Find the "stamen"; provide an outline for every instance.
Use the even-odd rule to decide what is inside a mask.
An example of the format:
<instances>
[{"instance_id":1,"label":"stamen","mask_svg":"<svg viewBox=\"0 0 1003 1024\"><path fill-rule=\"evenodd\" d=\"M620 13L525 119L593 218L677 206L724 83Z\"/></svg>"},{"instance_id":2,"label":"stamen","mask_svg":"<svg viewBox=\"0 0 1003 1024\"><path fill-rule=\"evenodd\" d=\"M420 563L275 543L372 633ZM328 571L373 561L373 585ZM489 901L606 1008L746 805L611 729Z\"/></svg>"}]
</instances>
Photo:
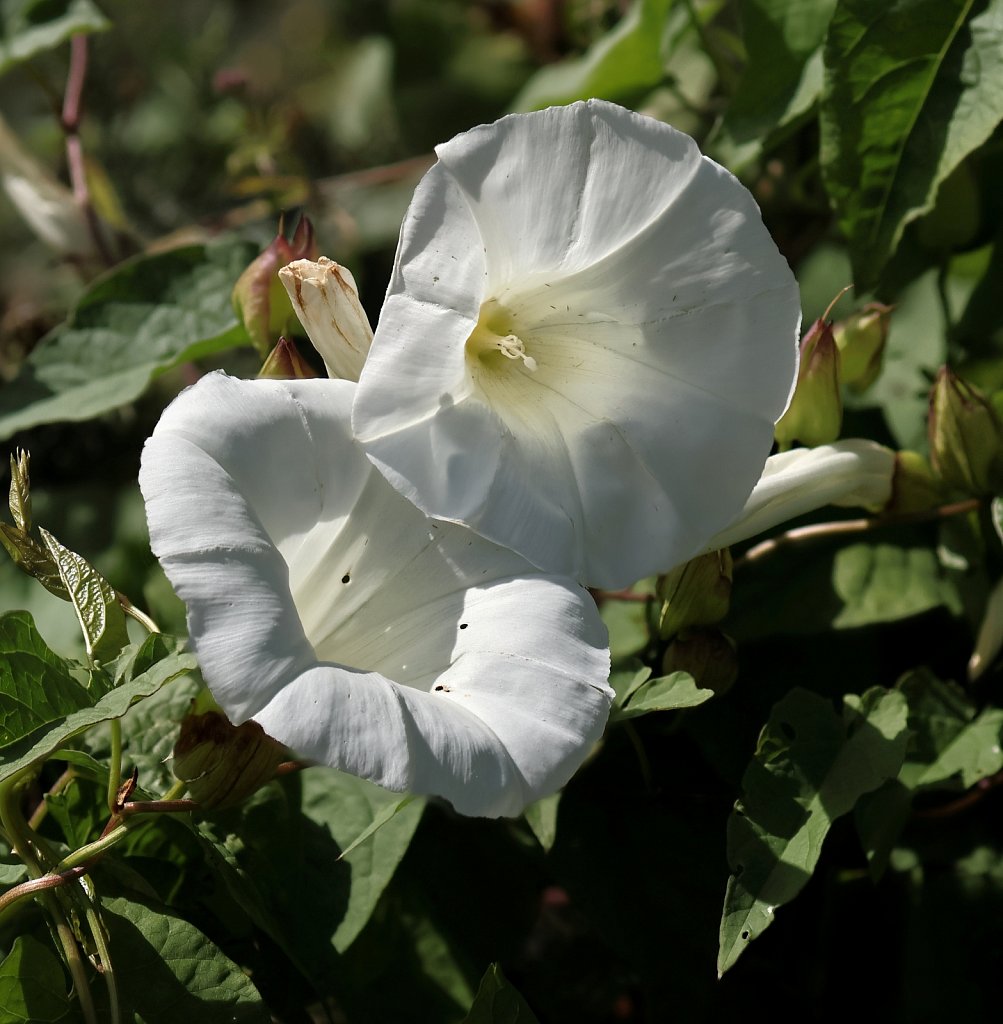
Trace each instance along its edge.
<instances>
[{"instance_id":1,"label":"stamen","mask_svg":"<svg viewBox=\"0 0 1003 1024\"><path fill-rule=\"evenodd\" d=\"M512 333L506 336L498 339L497 347L502 354L511 359L521 359L528 370L535 372L538 364L534 358L526 354L525 346L522 340Z\"/></svg>"}]
</instances>

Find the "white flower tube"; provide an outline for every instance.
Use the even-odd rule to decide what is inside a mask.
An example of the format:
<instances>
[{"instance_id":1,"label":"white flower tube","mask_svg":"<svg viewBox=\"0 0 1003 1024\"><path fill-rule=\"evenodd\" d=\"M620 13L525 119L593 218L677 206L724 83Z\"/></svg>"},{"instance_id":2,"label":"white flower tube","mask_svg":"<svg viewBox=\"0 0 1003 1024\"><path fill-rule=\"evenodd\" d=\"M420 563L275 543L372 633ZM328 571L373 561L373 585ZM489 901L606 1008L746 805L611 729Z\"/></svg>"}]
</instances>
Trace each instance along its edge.
<instances>
[{"instance_id":1,"label":"white flower tube","mask_svg":"<svg viewBox=\"0 0 1003 1024\"><path fill-rule=\"evenodd\" d=\"M894 451L873 441L862 439L846 439L813 448L800 448L771 456L767 459L762 475L739 516L725 529L709 540L707 550L719 549L749 538L786 521L828 505L859 507L877 511L891 499L895 460Z\"/></svg>"},{"instance_id":2,"label":"white flower tube","mask_svg":"<svg viewBox=\"0 0 1003 1024\"><path fill-rule=\"evenodd\" d=\"M763 225L753 197L732 175L700 153L692 139L666 125L606 102L591 101L503 119L460 135L437 149L438 162L419 184L402 229L394 273L355 401L352 424L367 453L392 484L429 515L469 525L486 537L520 552L540 567L604 587L618 587L686 560L735 517L758 479L795 379L800 312L797 284Z\"/></svg>"},{"instance_id":3,"label":"white flower tube","mask_svg":"<svg viewBox=\"0 0 1003 1024\"><path fill-rule=\"evenodd\" d=\"M169 406L144 450L139 480L146 500L152 547L187 609L190 634L206 680L221 706L236 724L253 717L272 736L305 756L401 791L442 795L464 815L516 815L529 803L564 784L602 733L610 704L606 631L587 592L570 580L543 575L518 556L461 528L429 520L397 494L373 468L350 435L349 412L355 385L341 380L239 381L217 373L203 379Z\"/></svg>"}]
</instances>

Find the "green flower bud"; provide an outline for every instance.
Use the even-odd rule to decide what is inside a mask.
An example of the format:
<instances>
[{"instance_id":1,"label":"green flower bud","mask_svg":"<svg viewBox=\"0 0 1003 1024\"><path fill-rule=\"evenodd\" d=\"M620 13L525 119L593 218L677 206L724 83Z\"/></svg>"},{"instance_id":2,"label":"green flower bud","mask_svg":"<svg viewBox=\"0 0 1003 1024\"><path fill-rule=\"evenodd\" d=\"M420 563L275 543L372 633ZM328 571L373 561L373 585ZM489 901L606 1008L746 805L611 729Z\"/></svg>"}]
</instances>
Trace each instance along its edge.
<instances>
[{"instance_id":1,"label":"green flower bud","mask_svg":"<svg viewBox=\"0 0 1003 1024\"><path fill-rule=\"evenodd\" d=\"M261 379L289 380L294 379L311 379L319 376L303 357L294 343L283 336L272 350L265 360L257 376Z\"/></svg>"},{"instance_id":2,"label":"green flower bud","mask_svg":"<svg viewBox=\"0 0 1003 1024\"><path fill-rule=\"evenodd\" d=\"M296 260L304 258L316 258L317 252L312 225L304 216L300 221L291 241L286 240L281 230L265 250L257 256L239 277L232 294L232 301L238 317L244 325L253 343L263 359L268 355L276 341L281 335L293 333L297 329L298 322L285 289L278 277L278 270Z\"/></svg>"},{"instance_id":3,"label":"green flower bud","mask_svg":"<svg viewBox=\"0 0 1003 1024\"><path fill-rule=\"evenodd\" d=\"M1003 422L984 393L959 377L945 365L938 373L931 391L928 425L932 467L936 475L949 486L972 496L999 494L1003 489Z\"/></svg>"},{"instance_id":4,"label":"green flower bud","mask_svg":"<svg viewBox=\"0 0 1003 1024\"><path fill-rule=\"evenodd\" d=\"M831 322L819 318L802 339L797 383L790 405L775 427L775 436L782 451L789 449L796 441L808 447L830 443L839 436L842 423L842 402L840 392L840 373L838 353L833 336Z\"/></svg>"},{"instance_id":5,"label":"green flower bud","mask_svg":"<svg viewBox=\"0 0 1003 1024\"><path fill-rule=\"evenodd\" d=\"M936 477L927 460L917 452L906 450L896 452L893 469L891 498L881 511L885 513L907 514L926 511L943 503L947 497L943 483Z\"/></svg>"},{"instance_id":6,"label":"green flower bud","mask_svg":"<svg viewBox=\"0 0 1003 1024\"><path fill-rule=\"evenodd\" d=\"M840 356L840 380L855 392L863 392L874 383L881 370L883 355L888 335L890 315L894 307L873 301L833 326L833 336Z\"/></svg>"},{"instance_id":7,"label":"green flower bud","mask_svg":"<svg viewBox=\"0 0 1003 1024\"><path fill-rule=\"evenodd\" d=\"M698 556L658 579L657 596L663 600L659 623L660 636L667 640L687 627L712 625L720 621L727 613L730 602L733 562L729 549L725 549Z\"/></svg>"},{"instance_id":8,"label":"green flower bud","mask_svg":"<svg viewBox=\"0 0 1003 1024\"><path fill-rule=\"evenodd\" d=\"M186 782L192 799L205 809L229 806L237 803L274 777L277 766L286 759L284 748L265 733L257 722L249 721L234 727L221 711L211 709L203 713L186 715L182 721L180 733L174 748L173 770L176 777Z\"/></svg>"},{"instance_id":9,"label":"green flower bud","mask_svg":"<svg viewBox=\"0 0 1003 1024\"><path fill-rule=\"evenodd\" d=\"M692 676L699 687L713 690L717 695L726 692L734 683L738 674L738 663L734 643L718 629L712 627L688 631L680 635L670 644L663 657L662 672L666 675L676 671L685 671Z\"/></svg>"}]
</instances>

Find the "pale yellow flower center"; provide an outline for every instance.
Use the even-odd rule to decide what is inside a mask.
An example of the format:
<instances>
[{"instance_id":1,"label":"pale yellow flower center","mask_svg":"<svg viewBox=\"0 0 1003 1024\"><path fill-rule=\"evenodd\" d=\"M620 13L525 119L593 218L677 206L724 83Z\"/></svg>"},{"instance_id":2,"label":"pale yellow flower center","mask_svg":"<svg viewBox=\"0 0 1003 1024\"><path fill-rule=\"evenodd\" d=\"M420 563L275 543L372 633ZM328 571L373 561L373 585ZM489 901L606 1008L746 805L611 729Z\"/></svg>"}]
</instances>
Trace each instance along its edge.
<instances>
[{"instance_id":1,"label":"pale yellow flower center","mask_svg":"<svg viewBox=\"0 0 1003 1024\"><path fill-rule=\"evenodd\" d=\"M466 342L466 350L468 358L475 359L484 366L497 365L499 354L506 359L513 361L521 361L528 371L537 371L537 361L527 353L525 341L513 331L513 315L492 299L482 305L477 324Z\"/></svg>"}]
</instances>

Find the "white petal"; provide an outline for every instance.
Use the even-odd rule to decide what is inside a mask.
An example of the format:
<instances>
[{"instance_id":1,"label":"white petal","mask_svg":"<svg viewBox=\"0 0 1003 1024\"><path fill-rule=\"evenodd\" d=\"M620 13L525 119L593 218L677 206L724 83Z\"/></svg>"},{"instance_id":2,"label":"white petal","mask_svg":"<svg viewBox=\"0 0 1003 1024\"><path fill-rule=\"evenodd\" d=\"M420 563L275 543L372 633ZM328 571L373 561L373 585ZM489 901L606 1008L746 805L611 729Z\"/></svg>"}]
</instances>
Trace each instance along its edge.
<instances>
[{"instance_id":1,"label":"white petal","mask_svg":"<svg viewBox=\"0 0 1003 1024\"><path fill-rule=\"evenodd\" d=\"M546 571L568 574L595 586L620 587L692 556L733 519L761 474L777 419L787 405L796 370L799 300L793 276L763 226L755 202L735 178L700 154L692 140L665 125L598 100L526 115L514 115L461 135L438 149L439 162L423 180L403 226L395 273L355 401L352 426L367 452L389 481L427 514L461 523L522 554ZM483 309L502 309L518 358L487 373L466 349Z\"/></svg>"},{"instance_id":2,"label":"white petal","mask_svg":"<svg viewBox=\"0 0 1003 1024\"><path fill-rule=\"evenodd\" d=\"M742 511L732 524L709 541L706 550L722 548L758 534L776 525L827 505L858 506L873 510L879 509L890 500L895 462L895 452L867 439L845 439L828 445L797 449L771 456L767 461L762 476Z\"/></svg>"},{"instance_id":3,"label":"white petal","mask_svg":"<svg viewBox=\"0 0 1003 1024\"><path fill-rule=\"evenodd\" d=\"M140 480L147 503L152 545L189 612L189 628L206 679L223 708L237 722L253 716L273 735L302 754L393 788L446 796L463 814L510 815L566 782L601 733L611 700L605 630L587 593L572 581L540 575L519 556L454 525L428 519L386 484L351 437L348 420L354 385L341 381L240 381L212 373L170 405L144 451Z\"/></svg>"},{"instance_id":4,"label":"white petal","mask_svg":"<svg viewBox=\"0 0 1003 1024\"><path fill-rule=\"evenodd\" d=\"M359 299L357 287L349 270L322 256L318 261L297 260L277 271L296 313L314 346L321 355L331 378L357 381L371 344L372 331Z\"/></svg>"}]
</instances>

